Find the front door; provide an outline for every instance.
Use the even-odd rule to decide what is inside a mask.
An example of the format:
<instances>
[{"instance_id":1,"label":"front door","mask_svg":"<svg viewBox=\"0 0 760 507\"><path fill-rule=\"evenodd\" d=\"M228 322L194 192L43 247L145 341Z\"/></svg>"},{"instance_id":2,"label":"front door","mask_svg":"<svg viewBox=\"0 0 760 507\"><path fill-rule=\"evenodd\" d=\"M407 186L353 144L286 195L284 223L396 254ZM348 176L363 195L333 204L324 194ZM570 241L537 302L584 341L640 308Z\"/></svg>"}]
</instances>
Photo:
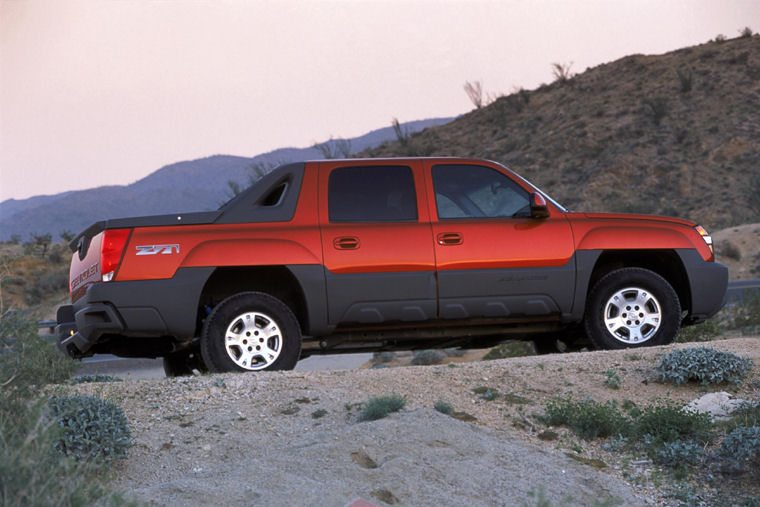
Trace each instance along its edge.
<instances>
[{"instance_id":1,"label":"front door","mask_svg":"<svg viewBox=\"0 0 760 507\"><path fill-rule=\"evenodd\" d=\"M575 279L574 247L571 228L563 213L552 206L550 216L546 218L531 218L529 202L530 189L498 164L493 166L461 163L426 162L426 171L433 194L430 205L439 287L439 316L446 319L485 318L528 318L558 314L569 311L572 304Z\"/></svg>"}]
</instances>

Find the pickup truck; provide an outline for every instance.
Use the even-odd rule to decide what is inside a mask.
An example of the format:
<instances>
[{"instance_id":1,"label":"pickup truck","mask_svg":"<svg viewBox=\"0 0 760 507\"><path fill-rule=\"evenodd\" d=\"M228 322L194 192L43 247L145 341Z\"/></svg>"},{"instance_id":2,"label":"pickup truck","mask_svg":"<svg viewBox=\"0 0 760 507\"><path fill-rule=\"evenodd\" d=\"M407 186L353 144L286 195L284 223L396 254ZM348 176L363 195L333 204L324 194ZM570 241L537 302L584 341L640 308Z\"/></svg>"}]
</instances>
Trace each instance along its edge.
<instances>
[{"instance_id":1,"label":"pickup truck","mask_svg":"<svg viewBox=\"0 0 760 507\"><path fill-rule=\"evenodd\" d=\"M104 352L124 357L162 357L167 375L179 375L202 369L214 372L292 369L299 359L312 354L463 346L497 342L507 335L535 332L560 336L580 329L597 348L614 350L672 343L680 327L704 321L722 308L727 288L727 268L715 262L711 237L703 227L681 219L638 215L570 212L516 173L499 164L485 160L453 158L322 160L288 164L277 168L215 211L104 220L89 227L71 241L70 305L60 306L57 315L58 348L76 358Z\"/></svg>"}]
</instances>

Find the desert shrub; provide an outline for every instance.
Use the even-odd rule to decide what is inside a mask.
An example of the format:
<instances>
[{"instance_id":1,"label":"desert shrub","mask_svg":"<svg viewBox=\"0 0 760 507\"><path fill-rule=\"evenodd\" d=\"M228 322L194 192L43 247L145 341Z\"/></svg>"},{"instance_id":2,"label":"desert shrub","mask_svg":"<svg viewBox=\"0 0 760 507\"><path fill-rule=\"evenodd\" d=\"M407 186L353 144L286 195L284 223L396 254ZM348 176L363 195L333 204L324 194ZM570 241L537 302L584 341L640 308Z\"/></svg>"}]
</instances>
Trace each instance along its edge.
<instances>
[{"instance_id":1,"label":"desert shrub","mask_svg":"<svg viewBox=\"0 0 760 507\"><path fill-rule=\"evenodd\" d=\"M453 413L453 406L449 403L442 400L439 400L434 403L434 409L442 414L449 415Z\"/></svg>"},{"instance_id":2,"label":"desert shrub","mask_svg":"<svg viewBox=\"0 0 760 507\"><path fill-rule=\"evenodd\" d=\"M733 412L731 420L726 426L733 427L744 426L751 427L755 426L760 427L760 401L745 401L738 406Z\"/></svg>"},{"instance_id":3,"label":"desert shrub","mask_svg":"<svg viewBox=\"0 0 760 507\"><path fill-rule=\"evenodd\" d=\"M122 409L109 401L92 396L74 395L65 397L54 398L50 401L51 417L62 430L55 447L62 454L82 459L99 459L108 460L125 456L127 450L131 445L131 435L127 421Z\"/></svg>"},{"instance_id":4,"label":"desert shrub","mask_svg":"<svg viewBox=\"0 0 760 507\"><path fill-rule=\"evenodd\" d=\"M70 380L72 384L88 383L111 382L122 382L121 378L108 375L96 374L94 375L81 375Z\"/></svg>"},{"instance_id":5,"label":"desert shrub","mask_svg":"<svg viewBox=\"0 0 760 507\"><path fill-rule=\"evenodd\" d=\"M472 389L472 392L479 395L480 398L487 401L491 401L494 400L500 396L499 391L494 388L491 388L487 386L479 386Z\"/></svg>"},{"instance_id":6,"label":"desert shrub","mask_svg":"<svg viewBox=\"0 0 760 507\"><path fill-rule=\"evenodd\" d=\"M590 399L579 400L554 398L546 403L546 414L542 417L543 423L554 426L562 425L570 427L579 437L589 440L595 438L613 436L621 434L627 434L630 430L630 422L620 411L616 403L612 401L605 403L600 403Z\"/></svg>"},{"instance_id":7,"label":"desert shrub","mask_svg":"<svg viewBox=\"0 0 760 507\"><path fill-rule=\"evenodd\" d=\"M670 382L676 385L693 380L701 381L704 386L713 383L731 382L738 385L751 369L753 364L751 359L738 356L728 352L719 351L706 347L692 347L673 351L662 359L656 370L659 375L661 382Z\"/></svg>"},{"instance_id":8,"label":"desert shrub","mask_svg":"<svg viewBox=\"0 0 760 507\"><path fill-rule=\"evenodd\" d=\"M510 341L501 344L491 349L483 358L483 360L489 360L536 355L536 353L533 342L527 341Z\"/></svg>"},{"instance_id":9,"label":"desert shrub","mask_svg":"<svg viewBox=\"0 0 760 507\"><path fill-rule=\"evenodd\" d=\"M387 363L392 361L396 356L396 352L392 351L383 351L374 353L374 359L378 362L383 363Z\"/></svg>"},{"instance_id":10,"label":"desert shrub","mask_svg":"<svg viewBox=\"0 0 760 507\"><path fill-rule=\"evenodd\" d=\"M701 323L680 328L676 337L676 341L680 343L695 342L703 342L715 340L721 335L722 331L720 324L715 319L711 319Z\"/></svg>"},{"instance_id":11,"label":"desert shrub","mask_svg":"<svg viewBox=\"0 0 760 507\"><path fill-rule=\"evenodd\" d=\"M747 26L740 30L739 29L740 37L743 38L747 38L752 36L753 32L751 28Z\"/></svg>"},{"instance_id":12,"label":"desert shrub","mask_svg":"<svg viewBox=\"0 0 760 507\"><path fill-rule=\"evenodd\" d=\"M712 420L709 414L687 410L670 402L662 402L650 406L644 409L634 422L634 433L641 438L649 441L651 445L658 447L665 443L681 440L692 440L700 442L709 442L714 435Z\"/></svg>"},{"instance_id":13,"label":"desert shrub","mask_svg":"<svg viewBox=\"0 0 760 507\"><path fill-rule=\"evenodd\" d=\"M622 385L622 381L615 369L609 369L605 371L606 378L604 384L608 387L614 389L618 389Z\"/></svg>"},{"instance_id":14,"label":"desert shrub","mask_svg":"<svg viewBox=\"0 0 760 507\"><path fill-rule=\"evenodd\" d=\"M743 303L734 308L733 327L742 331L743 334L753 334L760 329L760 294L756 294L752 296L745 292Z\"/></svg>"},{"instance_id":15,"label":"desert shrub","mask_svg":"<svg viewBox=\"0 0 760 507\"><path fill-rule=\"evenodd\" d=\"M68 379L79 368L79 364L57 351L54 345L38 335L37 323L27 319L18 311L8 311L0 319L0 385L4 386L0 392L0 412L5 408L13 409L8 406L11 401L26 398L38 392L38 388L49 383L57 383Z\"/></svg>"},{"instance_id":16,"label":"desert shrub","mask_svg":"<svg viewBox=\"0 0 760 507\"><path fill-rule=\"evenodd\" d=\"M753 427L739 427L730 432L726 437L721 444L720 451L721 454L734 460L741 465L749 465L756 473L760 467L760 427L755 426Z\"/></svg>"},{"instance_id":17,"label":"desert shrub","mask_svg":"<svg viewBox=\"0 0 760 507\"><path fill-rule=\"evenodd\" d=\"M419 351L415 351L411 364L416 365L432 365L441 363L445 356L442 352L435 350L423 350Z\"/></svg>"},{"instance_id":18,"label":"desert shrub","mask_svg":"<svg viewBox=\"0 0 760 507\"><path fill-rule=\"evenodd\" d=\"M703 447L693 442L678 439L672 442L666 442L658 449L654 452L654 461L662 465L672 468L681 468L687 465L697 465L702 459L704 455Z\"/></svg>"},{"instance_id":19,"label":"desert shrub","mask_svg":"<svg viewBox=\"0 0 760 507\"><path fill-rule=\"evenodd\" d=\"M48 295L57 293L61 293L68 288L69 278L68 268L63 268L58 270L45 274L33 281L27 289L26 296L26 300L27 304L33 305L38 303Z\"/></svg>"},{"instance_id":20,"label":"desert shrub","mask_svg":"<svg viewBox=\"0 0 760 507\"><path fill-rule=\"evenodd\" d=\"M741 260L741 252L735 244L730 241L725 240L721 242L716 245L717 249L717 254L733 260L737 261Z\"/></svg>"},{"instance_id":21,"label":"desert shrub","mask_svg":"<svg viewBox=\"0 0 760 507\"><path fill-rule=\"evenodd\" d=\"M327 415L327 411L324 409L318 409L311 413L311 417L314 419L318 419Z\"/></svg>"},{"instance_id":22,"label":"desert shrub","mask_svg":"<svg viewBox=\"0 0 760 507\"><path fill-rule=\"evenodd\" d=\"M682 93L686 93L692 90L693 82L693 73L691 69L682 69L678 68L677 71L678 81L679 79L680 90Z\"/></svg>"},{"instance_id":23,"label":"desert shrub","mask_svg":"<svg viewBox=\"0 0 760 507\"><path fill-rule=\"evenodd\" d=\"M667 113L667 99L660 97L656 97L652 98L647 98L643 100L643 102L645 109L645 114L651 118L655 125L659 125Z\"/></svg>"},{"instance_id":24,"label":"desert shrub","mask_svg":"<svg viewBox=\"0 0 760 507\"><path fill-rule=\"evenodd\" d=\"M119 504L121 500L104 489L98 479L103 470L87 461L72 460L55 451L55 444L60 436L61 429L50 419L48 402L40 396L40 388L46 384L62 381L69 378L79 365L56 351L52 344L38 336L36 323L25 319L21 313L7 312L0 319L0 406L0 505L7 506L38 505L106 505Z\"/></svg>"},{"instance_id":25,"label":"desert shrub","mask_svg":"<svg viewBox=\"0 0 760 507\"><path fill-rule=\"evenodd\" d=\"M442 350L443 353L448 357L462 357L466 354L466 350L459 348L447 348Z\"/></svg>"},{"instance_id":26,"label":"desert shrub","mask_svg":"<svg viewBox=\"0 0 760 507\"><path fill-rule=\"evenodd\" d=\"M568 83L574 76L571 72L572 63L562 63L556 62L551 64L552 69L552 73L557 83L564 84Z\"/></svg>"},{"instance_id":27,"label":"desert shrub","mask_svg":"<svg viewBox=\"0 0 760 507\"><path fill-rule=\"evenodd\" d=\"M358 417L358 421L371 421L380 419L385 417L391 413L399 411L405 406L406 402L405 398L396 394L372 398L365 403Z\"/></svg>"}]
</instances>

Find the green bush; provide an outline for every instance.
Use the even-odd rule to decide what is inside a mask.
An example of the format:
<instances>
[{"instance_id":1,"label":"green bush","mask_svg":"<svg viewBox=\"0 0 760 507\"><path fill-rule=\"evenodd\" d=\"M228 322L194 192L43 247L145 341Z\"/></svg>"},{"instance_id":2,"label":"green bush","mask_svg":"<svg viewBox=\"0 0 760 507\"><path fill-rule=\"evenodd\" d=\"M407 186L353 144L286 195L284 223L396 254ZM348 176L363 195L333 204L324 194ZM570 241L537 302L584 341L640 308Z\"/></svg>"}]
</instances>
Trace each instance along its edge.
<instances>
[{"instance_id":1,"label":"green bush","mask_svg":"<svg viewBox=\"0 0 760 507\"><path fill-rule=\"evenodd\" d=\"M13 417L18 405L39 392L39 388L50 383L59 383L70 378L80 365L57 351L54 345L38 335L37 323L27 319L20 312L11 311L5 313L0 320L0 386L0 419L4 413Z\"/></svg>"},{"instance_id":2,"label":"green bush","mask_svg":"<svg viewBox=\"0 0 760 507\"><path fill-rule=\"evenodd\" d=\"M358 421L371 421L380 419L385 417L391 413L401 410L406 405L406 400L400 395L393 394L393 395L371 398L363 407L358 417Z\"/></svg>"},{"instance_id":3,"label":"green bush","mask_svg":"<svg viewBox=\"0 0 760 507\"><path fill-rule=\"evenodd\" d=\"M587 440L600 437L605 437L626 434L630 431L630 422L620 411L616 403L612 401L605 403L600 403L590 399L579 400L554 398L546 403L546 415L542 417L543 423L554 426L563 425L570 427L577 435Z\"/></svg>"},{"instance_id":4,"label":"green bush","mask_svg":"<svg viewBox=\"0 0 760 507\"><path fill-rule=\"evenodd\" d=\"M670 382L676 385L693 380L701 381L704 386L713 383L731 382L738 385L751 370L753 363L751 359L706 347L691 347L673 351L662 359L656 370L659 375L661 382Z\"/></svg>"},{"instance_id":5,"label":"green bush","mask_svg":"<svg viewBox=\"0 0 760 507\"><path fill-rule=\"evenodd\" d=\"M50 401L51 417L62 430L55 447L62 454L82 459L99 459L108 460L125 456L127 450L131 445L131 436L127 420L122 409L113 403L93 396L75 395L66 397L55 398Z\"/></svg>"},{"instance_id":6,"label":"green bush","mask_svg":"<svg viewBox=\"0 0 760 507\"><path fill-rule=\"evenodd\" d=\"M609 369L605 371L606 378L604 384L608 387L613 389L617 389L621 387L622 381L615 369Z\"/></svg>"},{"instance_id":7,"label":"green bush","mask_svg":"<svg viewBox=\"0 0 760 507\"><path fill-rule=\"evenodd\" d=\"M411 364L416 365L432 365L441 363L445 356L442 352L435 350L422 350L414 353L413 360L412 358Z\"/></svg>"},{"instance_id":8,"label":"green bush","mask_svg":"<svg viewBox=\"0 0 760 507\"><path fill-rule=\"evenodd\" d=\"M757 474L760 467L760 427L755 426L753 427L739 427L730 432L721 444L720 453L738 463L742 467L747 466Z\"/></svg>"},{"instance_id":9,"label":"green bush","mask_svg":"<svg viewBox=\"0 0 760 507\"><path fill-rule=\"evenodd\" d=\"M678 439L672 442L665 442L654 454L654 461L660 464L672 468L681 468L687 465L697 465L702 459L704 455L703 447L693 442Z\"/></svg>"},{"instance_id":10,"label":"green bush","mask_svg":"<svg viewBox=\"0 0 760 507\"><path fill-rule=\"evenodd\" d=\"M437 400L434 405L434 409L442 414L449 415L453 413L453 406L449 403L442 400Z\"/></svg>"},{"instance_id":11,"label":"green bush","mask_svg":"<svg viewBox=\"0 0 760 507\"><path fill-rule=\"evenodd\" d=\"M693 440L704 443L709 442L713 436L713 424L709 414L687 410L670 402L663 402L644 408L634 423L634 433L642 439L648 438L654 446L659 446L664 443L673 442L680 440Z\"/></svg>"},{"instance_id":12,"label":"green bush","mask_svg":"<svg viewBox=\"0 0 760 507\"><path fill-rule=\"evenodd\" d=\"M48 402L40 396L42 385L67 380L80 365L57 352L52 344L38 336L36 323L25 319L20 312L7 312L0 319L0 412L0 506L45 505L123 505L122 499L104 489L99 479L102 475L103 468L85 460L73 460L56 452L55 445L61 434L61 428L50 419Z\"/></svg>"}]
</instances>

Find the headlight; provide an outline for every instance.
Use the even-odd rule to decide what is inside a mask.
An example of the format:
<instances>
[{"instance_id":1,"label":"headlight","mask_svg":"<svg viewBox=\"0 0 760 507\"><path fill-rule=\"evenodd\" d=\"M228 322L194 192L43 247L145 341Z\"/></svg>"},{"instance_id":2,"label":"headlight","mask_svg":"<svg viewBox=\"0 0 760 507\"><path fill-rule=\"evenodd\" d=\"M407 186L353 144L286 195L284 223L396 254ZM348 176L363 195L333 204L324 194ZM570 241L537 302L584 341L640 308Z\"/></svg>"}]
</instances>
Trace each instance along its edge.
<instances>
[{"instance_id":1,"label":"headlight","mask_svg":"<svg viewBox=\"0 0 760 507\"><path fill-rule=\"evenodd\" d=\"M709 248L712 254L714 255L713 241L711 237L705 228L698 224L694 229L698 232Z\"/></svg>"}]
</instances>

